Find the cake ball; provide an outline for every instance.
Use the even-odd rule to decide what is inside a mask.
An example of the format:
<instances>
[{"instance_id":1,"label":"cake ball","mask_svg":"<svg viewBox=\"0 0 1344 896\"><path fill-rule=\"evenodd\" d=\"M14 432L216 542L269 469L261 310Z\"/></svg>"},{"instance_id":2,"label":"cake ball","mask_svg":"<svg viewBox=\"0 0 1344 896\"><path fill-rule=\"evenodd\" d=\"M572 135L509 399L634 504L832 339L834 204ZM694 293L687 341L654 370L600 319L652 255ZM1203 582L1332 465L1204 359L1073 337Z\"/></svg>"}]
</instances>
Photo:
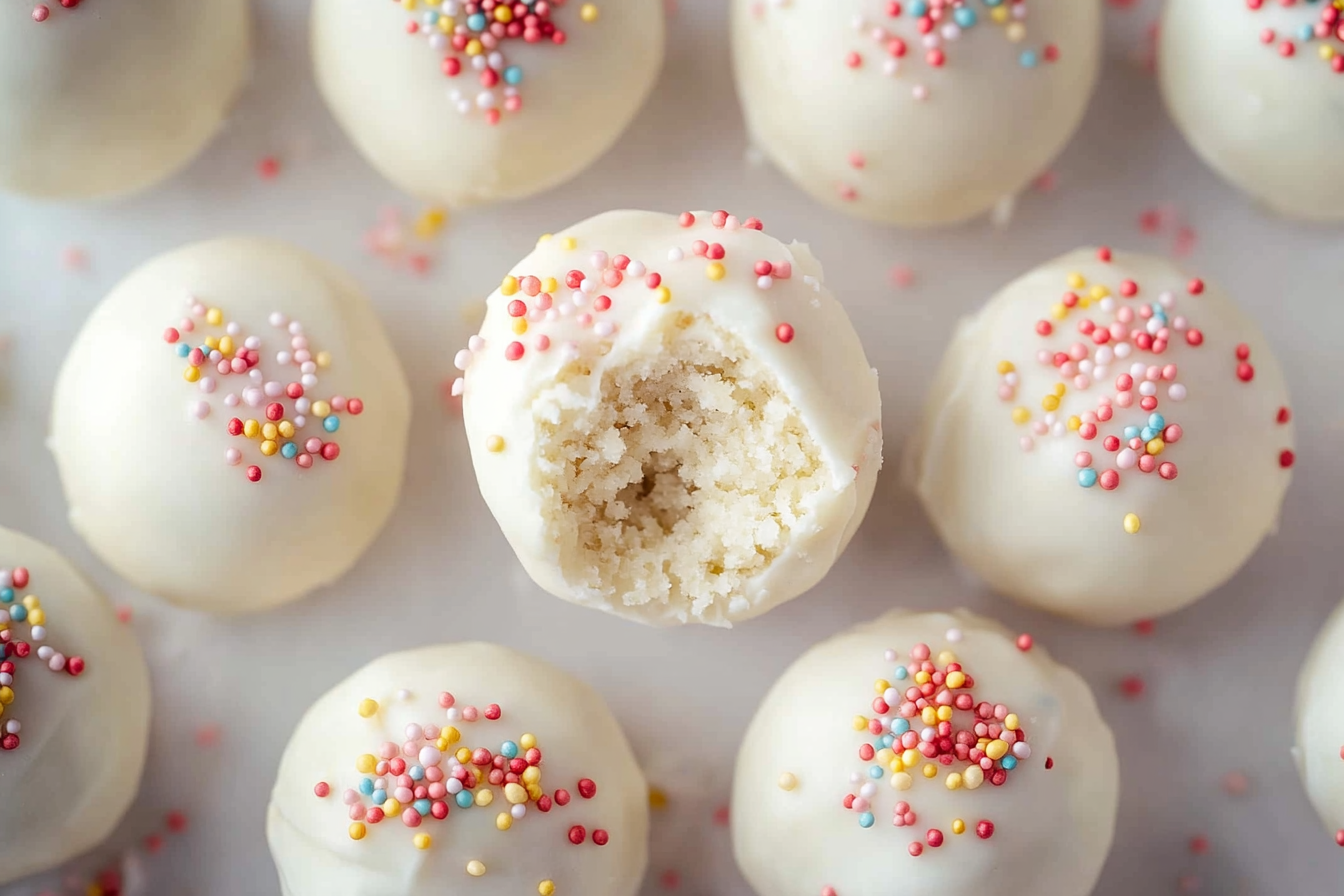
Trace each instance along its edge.
<instances>
[{"instance_id":1,"label":"cake ball","mask_svg":"<svg viewBox=\"0 0 1344 896\"><path fill-rule=\"evenodd\" d=\"M285 896L371 896L375 894L462 893L496 896L581 894L585 896L635 896L647 862L648 789L625 736L601 697L584 683L542 661L494 644L463 643L428 647L381 657L336 686L308 710L284 751L267 816L267 836Z\"/></svg>"},{"instance_id":2,"label":"cake ball","mask_svg":"<svg viewBox=\"0 0 1344 896\"><path fill-rule=\"evenodd\" d=\"M1322 221L1344 221L1344 3L1333 0L1169 0L1161 23L1159 71L1162 92L1172 117L1198 155L1220 175L1270 209L1285 216Z\"/></svg>"},{"instance_id":3,"label":"cake ball","mask_svg":"<svg viewBox=\"0 0 1344 896\"><path fill-rule=\"evenodd\" d=\"M82 3L78 0L45 0L29 4L8 2L0 16L0 165L0 190L43 198L77 199L129 193L163 180L193 159L221 126L249 72L250 19L247 0L211 0L207 3L185 3L175 0Z\"/></svg>"},{"instance_id":4,"label":"cake ball","mask_svg":"<svg viewBox=\"0 0 1344 896\"><path fill-rule=\"evenodd\" d=\"M743 875L760 896L843 896L889 892L897 880L900 892L968 896L1000 891L1060 896L1090 894L1111 846L1118 800L1118 761L1113 738L1083 680L1053 660L1025 634L1015 638L991 621L961 611L951 614L895 611L815 646L785 671L766 696L746 732L737 759L730 814L733 849Z\"/></svg>"},{"instance_id":5,"label":"cake ball","mask_svg":"<svg viewBox=\"0 0 1344 896\"><path fill-rule=\"evenodd\" d=\"M155 258L128 275L94 311L73 343L55 388L50 441L70 508L70 523L101 559L136 587L181 605L221 613L256 610L289 601L338 578L356 562L391 515L401 486L410 410L408 384L373 306L346 273L283 243L236 237L194 244Z\"/></svg>"},{"instance_id":6,"label":"cake ball","mask_svg":"<svg viewBox=\"0 0 1344 896\"><path fill-rule=\"evenodd\" d=\"M132 628L120 622L111 604L54 550L17 532L0 528L0 820L0 885L55 867L95 846L114 831L136 795L146 757L150 715L149 673Z\"/></svg>"},{"instance_id":7,"label":"cake ball","mask_svg":"<svg viewBox=\"0 0 1344 896\"><path fill-rule=\"evenodd\" d=\"M1338 710L1344 695L1344 603L1323 626L1302 667L1297 686L1296 711L1296 745L1292 753L1308 797L1336 844L1344 847L1344 718Z\"/></svg>"},{"instance_id":8,"label":"cake ball","mask_svg":"<svg viewBox=\"0 0 1344 896\"><path fill-rule=\"evenodd\" d=\"M426 200L461 207L529 196L567 181L592 164L612 146L643 105L661 69L664 50L664 0L614 0L610 3L557 0L315 0L312 11L312 49L318 85L331 111L362 155L384 176L405 191Z\"/></svg>"},{"instance_id":9,"label":"cake ball","mask_svg":"<svg viewBox=\"0 0 1344 896\"><path fill-rule=\"evenodd\" d=\"M1045 171L1078 126L1093 90L1101 57L1101 0L833 0L829 2L731 0L733 55L737 86L751 140L785 175L818 200L857 217L906 226L946 225L970 219L1004 204Z\"/></svg>"},{"instance_id":10,"label":"cake ball","mask_svg":"<svg viewBox=\"0 0 1344 896\"><path fill-rule=\"evenodd\" d=\"M1170 612L1196 600L1231 577L1275 528L1294 462L1292 414L1283 374L1259 328L1221 290L1159 258L1101 248L1075 251L1037 268L1004 288L977 315L961 322L936 376L920 426L910 445L904 473L951 551L1000 593L1083 622L1112 626Z\"/></svg>"},{"instance_id":11,"label":"cake ball","mask_svg":"<svg viewBox=\"0 0 1344 896\"><path fill-rule=\"evenodd\" d=\"M463 396L465 427L481 492L523 566L538 585L561 598L651 624L706 623L724 626L762 613L816 585L838 558L866 513L882 459L878 382L845 311L824 285L821 267L805 244L785 244L761 232L761 221L720 212L675 215L615 210L543 238L490 295L481 331L455 359L465 375L452 388Z\"/></svg>"}]
</instances>

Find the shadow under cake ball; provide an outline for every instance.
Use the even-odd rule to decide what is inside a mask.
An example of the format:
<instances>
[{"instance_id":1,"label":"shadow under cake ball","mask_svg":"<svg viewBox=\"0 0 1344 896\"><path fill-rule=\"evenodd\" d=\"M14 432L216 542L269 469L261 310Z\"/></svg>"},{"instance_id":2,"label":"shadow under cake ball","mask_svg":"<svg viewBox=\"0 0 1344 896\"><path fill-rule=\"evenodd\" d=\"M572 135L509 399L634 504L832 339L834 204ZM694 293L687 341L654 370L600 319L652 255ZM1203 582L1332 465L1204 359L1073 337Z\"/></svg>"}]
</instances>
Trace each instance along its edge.
<instances>
[{"instance_id":1,"label":"shadow under cake ball","mask_svg":"<svg viewBox=\"0 0 1344 896\"><path fill-rule=\"evenodd\" d=\"M904 473L949 549L1000 593L1084 622L1115 625L1174 611L1196 600L1231 577L1275 528L1294 460L1292 414L1283 373L1259 328L1218 287L1187 275L1166 259L1103 249L1078 250L1041 266L1005 287L978 314L960 323L930 392L921 425L909 445Z\"/></svg>"},{"instance_id":2,"label":"shadow under cake ball","mask_svg":"<svg viewBox=\"0 0 1344 896\"><path fill-rule=\"evenodd\" d=\"M0 885L55 867L99 844L114 831L136 795L146 758L150 717L149 672L132 627L119 621L112 605L52 549L16 532L0 528L0 711Z\"/></svg>"},{"instance_id":3,"label":"shadow under cake ball","mask_svg":"<svg viewBox=\"0 0 1344 896\"><path fill-rule=\"evenodd\" d=\"M285 896L406 896L435 893L487 896L635 896L647 862L649 824L648 787L622 731L601 697L586 684L539 660L493 644L463 643L430 647L385 656L364 667L318 700L302 718L282 757L267 816L267 836Z\"/></svg>"},{"instance_id":4,"label":"shadow under cake ball","mask_svg":"<svg viewBox=\"0 0 1344 896\"><path fill-rule=\"evenodd\" d=\"M1006 888L1016 893L1085 896L1092 891L1112 843L1118 799L1118 760L1113 738L1082 678L1052 660L1028 635L1013 637L997 624L963 611L950 614L896 611L816 645L779 677L749 725L737 757L730 816L734 855L744 876L760 896L838 896L900 892L974 896Z\"/></svg>"},{"instance_id":5,"label":"shadow under cake ball","mask_svg":"<svg viewBox=\"0 0 1344 896\"><path fill-rule=\"evenodd\" d=\"M409 392L404 374L372 305L352 279L329 264L281 243L237 237L194 244L155 258L133 272L96 308L76 338L56 383L50 441L70 509L71 524L103 561L138 588L184 606L223 613L257 610L289 601L338 578L354 564L388 520L401 489L410 412Z\"/></svg>"},{"instance_id":6,"label":"shadow under cake ball","mask_svg":"<svg viewBox=\"0 0 1344 896\"><path fill-rule=\"evenodd\" d=\"M1301 669L1296 694L1296 742L1293 753L1306 794L1332 837L1339 846L1344 846L1344 715L1338 710L1344 698L1344 603L1323 626Z\"/></svg>"},{"instance_id":7,"label":"shadow under cake ball","mask_svg":"<svg viewBox=\"0 0 1344 896\"><path fill-rule=\"evenodd\" d=\"M976 217L1011 199L1046 169L1077 128L1092 94L1101 56L1101 0L832 0L828 2L731 0L733 56L738 92L753 143L795 183L819 201L860 218L907 226L945 225Z\"/></svg>"},{"instance_id":8,"label":"shadow under cake ball","mask_svg":"<svg viewBox=\"0 0 1344 896\"><path fill-rule=\"evenodd\" d=\"M9 3L0 17L0 173L0 190L47 198L74 199L130 193L162 180L189 163L219 129L249 71L250 18L248 0L212 0L208 3L184 3L174 0L80 3L69 7L56 0Z\"/></svg>"},{"instance_id":9,"label":"shadow under cake ball","mask_svg":"<svg viewBox=\"0 0 1344 896\"><path fill-rule=\"evenodd\" d=\"M1344 4L1331 0L1169 0L1161 22L1158 69L1163 97L1175 122L1198 155L1220 175L1270 209L1285 216L1320 221L1344 221Z\"/></svg>"},{"instance_id":10,"label":"shadow under cake ball","mask_svg":"<svg viewBox=\"0 0 1344 896\"><path fill-rule=\"evenodd\" d=\"M649 96L661 68L664 50L664 0L514 0L404 0L395 4L378 0L314 0L311 37L317 83L331 111L362 155L384 176L406 192L426 200L461 207L529 196L573 178L614 145Z\"/></svg>"},{"instance_id":11,"label":"shadow under cake ball","mask_svg":"<svg viewBox=\"0 0 1344 896\"><path fill-rule=\"evenodd\" d=\"M881 460L880 400L876 375L843 308L824 286L821 266L804 244L785 244L763 233L759 220L705 212L674 215L615 210L543 238L489 298L483 328L457 356L466 430L481 492L524 568L541 587L562 598L652 624L699 622L722 625L756 616L814 586L838 558L866 513Z\"/></svg>"}]
</instances>

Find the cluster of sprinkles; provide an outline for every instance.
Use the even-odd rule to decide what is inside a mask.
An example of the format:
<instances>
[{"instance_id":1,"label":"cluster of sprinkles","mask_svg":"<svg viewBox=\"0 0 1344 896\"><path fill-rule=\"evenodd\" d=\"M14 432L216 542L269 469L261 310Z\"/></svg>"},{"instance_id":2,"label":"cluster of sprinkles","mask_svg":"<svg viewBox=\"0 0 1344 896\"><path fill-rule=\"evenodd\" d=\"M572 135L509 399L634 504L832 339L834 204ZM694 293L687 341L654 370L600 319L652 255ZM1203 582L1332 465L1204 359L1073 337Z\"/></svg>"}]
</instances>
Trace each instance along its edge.
<instances>
[{"instance_id":1,"label":"cluster of sprinkles","mask_svg":"<svg viewBox=\"0 0 1344 896\"><path fill-rule=\"evenodd\" d=\"M1204 334L1179 312L1177 292L1165 290L1149 300L1135 280L1123 279L1114 290L1101 283L1090 284L1080 272L1068 273L1066 290L1033 329L1042 340L1052 338L1069 318L1076 318L1077 340L1066 350L1039 349L1036 363L1052 371L1057 382L1039 399L1040 415L1019 401L1020 374L1014 362L1002 359L997 365L999 399L1010 405L1013 422L1030 430L1018 440L1023 451L1034 451L1037 439L1075 437L1083 441L1073 458L1077 484L1084 489L1118 490L1124 476L1156 474L1163 482L1177 479L1179 469L1166 452L1183 438L1184 430L1169 408L1185 400L1189 391L1179 378L1180 368L1168 360L1169 350L1180 344L1198 350L1204 343ZM1248 345L1237 344L1229 371L1241 383L1251 383L1255 374ZM1094 406L1082 413L1065 416L1060 410L1069 391L1080 393L1099 392ZM1146 413L1141 422L1106 432L1102 429L1115 418L1116 411L1137 407ZM1137 535L1143 525L1138 515L1129 511L1121 520L1124 532ZM1194 298L1205 292L1202 279L1190 279L1183 291ZM1275 422L1284 426L1292 417L1287 407L1278 409ZM1286 469L1294 463L1291 450L1280 453L1279 464ZM1099 261L1110 264L1113 252L1104 246L1097 251Z\"/></svg>"},{"instance_id":2,"label":"cluster of sprinkles","mask_svg":"<svg viewBox=\"0 0 1344 896\"><path fill-rule=\"evenodd\" d=\"M856 824L865 829L876 825L879 788L884 779L893 791L910 791L918 779L939 779L948 791L973 791L985 785L1002 787L1016 769L1033 755L1021 719L1005 705L975 699L976 680L965 670L952 650L943 650L935 656L928 644L918 643L904 659L894 650L884 651L883 662L895 665L891 679L880 678L874 681L870 715L857 715L851 726L863 735L856 754L866 768L849 776L852 789L843 797L842 806L856 815ZM971 831L984 841L994 836L995 822L985 818L969 823L960 817L949 820L948 829L955 837ZM909 843L908 854L918 858L926 848L941 848L947 840L942 827L929 827L922 838ZM921 823L914 804L902 798L894 803L891 816L894 827L912 827ZM778 786L788 792L798 786L797 776L787 771L779 777ZM946 635L950 644L961 642L964 633L952 628ZM1018 639L1019 650L1031 650L1029 635Z\"/></svg>"},{"instance_id":3,"label":"cluster of sprinkles","mask_svg":"<svg viewBox=\"0 0 1344 896\"><path fill-rule=\"evenodd\" d=\"M579 778L572 792L562 787L548 792L542 786L543 753L537 736L526 732L515 740L493 741L494 747L465 745L460 725L501 721L504 712L498 704L459 706L453 694L444 691L436 699L444 720L406 725L401 743L386 740L374 752L358 755L353 766L360 776L355 787L344 790L340 797L349 818L348 835L354 841L364 840L378 825L402 823L417 850L432 849L433 837L422 829L449 818L451 813L495 807L493 825L499 833L506 833L533 811L546 814L568 806L576 795L582 802L595 798L598 786L591 778ZM574 823L563 831L564 840L574 847L605 847L613 836L605 829ZM366 698L355 709L362 719L376 719L384 709L377 700ZM489 870L482 860L470 859L463 870L471 877L483 877ZM335 792L330 782L318 781L313 788L317 799L328 800ZM537 882L538 896L556 894L556 883L548 878ZM413 695L406 689L396 695L403 703Z\"/></svg>"},{"instance_id":4,"label":"cluster of sprinkles","mask_svg":"<svg viewBox=\"0 0 1344 896\"><path fill-rule=\"evenodd\" d=\"M202 396L188 403L188 415L201 421L210 418L212 411L208 396L237 384L222 400L227 408L256 408L256 417L230 417L225 426L230 436L243 441L243 447L228 447L224 460L230 467L243 464L245 450L255 449L263 459L277 457L291 461L301 469L311 468L316 460L335 461L340 455L340 445L329 437L340 429L343 415L359 416L364 408L362 400L338 395L327 398L313 398L319 382L318 372L331 366L330 353L313 349L301 323L276 312L269 316L270 325L284 334L288 345L273 356L276 366L289 371L279 379L268 379L263 371L262 338L244 334L239 323L225 320L223 312L192 297L188 299L187 315L164 331L163 339L187 365L182 374L185 381L195 385ZM253 483L262 480L262 469L257 463L246 466L245 477ZM217 331L207 335L202 332L208 328Z\"/></svg>"},{"instance_id":5,"label":"cluster of sprinkles","mask_svg":"<svg viewBox=\"0 0 1344 896\"><path fill-rule=\"evenodd\" d=\"M1309 13L1296 29L1281 33L1269 28L1262 29L1259 35L1260 42L1272 48L1285 59L1297 56L1300 43L1306 51L1314 44L1316 56L1335 73L1344 74L1344 0L1267 0L1271 4L1276 4L1282 7L1297 7ZM1247 7L1254 13L1266 7L1266 0L1246 0ZM1309 12L1317 9L1320 13L1312 19Z\"/></svg>"},{"instance_id":6,"label":"cluster of sprinkles","mask_svg":"<svg viewBox=\"0 0 1344 896\"><path fill-rule=\"evenodd\" d=\"M425 39L440 61L440 71L450 82L449 99L463 116L479 110L488 124L499 124L502 112L516 113L522 109L522 97L518 87L524 82L525 69L505 55L510 42L566 44L568 34L553 21L554 13L565 5L566 0L395 0L411 15L406 27L408 35ZM584 24L598 21L599 8L592 3L583 3L577 16ZM475 78L476 87L459 87L460 79Z\"/></svg>"},{"instance_id":7,"label":"cluster of sprinkles","mask_svg":"<svg viewBox=\"0 0 1344 896\"><path fill-rule=\"evenodd\" d=\"M509 275L501 282L500 293L509 300L507 307L514 339L492 347L482 335L474 335L455 357L455 366L465 374L474 358L488 351L500 352L508 362L519 362L531 354L558 350L566 363L580 358L586 344L599 353L605 351L620 329L609 313L620 302L652 302L665 305L673 302L673 292L661 273L642 260L596 248L589 253L586 266L580 261L566 271L543 275ZM728 276L728 251L721 242L697 238L686 245L674 244L667 249L666 261L670 264L704 261L703 276L711 282L721 282ZM793 277L791 260L762 258L749 261L756 288L763 291ZM709 215L708 222L714 231L763 230L763 223L755 217L741 219L721 209ZM578 238L545 234L538 241L539 246L557 239L565 252L580 252ZM774 326L774 336L779 343L788 344L797 336L793 324L781 321ZM681 229L690 230L700 223L692 212L684 212L677 218ZM486 448L494 453L506 449L502 436L488 436ZM451 396L461 396L465 388L465 378L457 377L451 387ZM819 289L816 279L806 275L804 283Z\"/></svg>"},{"instance_id":8,"label":"cluster of sprinkles","mask_svg":"<svg viewBox=\"0 0 1344 896\"><path fill-rule=\"evenodd\" d=\"M33 21L37 23L42 23L48 20L52 13L51 6L46 3L39 3L34 6L31 15ZM59 6L64 9L72 10L80 6L82 0L59 0Z\"/></svg>"},{"instance_id":9,"label":"cluster of sprinkles","mask_svg":"<svg viewBox=\"0 0 1344 896\"><path fill-rule=\"evenodd\" d=\"M69 657L45 644L47 619L39 597L30 593L20 598L19 594L30 586L30 571L23 567L0 568L0 644L3 648L0 658L0 750L13 751L20 746L21 722L6 714L16 698L16 674L19 662L35 656L53 672L65 672L74 678L82 674L86 666L84 659L78 656ZM21 623L28 626L28 641L20 640L18 627Z\"/></svg>"}]
</instances>

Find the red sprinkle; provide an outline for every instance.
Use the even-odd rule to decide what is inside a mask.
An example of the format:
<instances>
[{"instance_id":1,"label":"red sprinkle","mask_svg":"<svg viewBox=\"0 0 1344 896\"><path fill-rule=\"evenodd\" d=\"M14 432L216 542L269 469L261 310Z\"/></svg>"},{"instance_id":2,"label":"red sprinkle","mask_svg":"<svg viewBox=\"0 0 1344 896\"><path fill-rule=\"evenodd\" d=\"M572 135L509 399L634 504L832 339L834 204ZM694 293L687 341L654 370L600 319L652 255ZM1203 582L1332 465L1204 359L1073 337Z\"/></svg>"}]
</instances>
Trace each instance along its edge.
<instances>
[{"instance_id":1,"label":"red sprinkle","mask_svg":"<svg viewBox=\"0 0 1344 896\"><path fill-rule=\"evenodd\" d=\"M597 789L596 783L592 779L585 778L578 781L578 790L582 798L587 799L591 799L596 795Z\"/></svg>"},{"instance_id":2,"label":"red sprinkle","mask_svg":"<svg viewBox=\"0 0 1344 896\"><path fill-rule=\"evenodd\" d=\"M1108 247L1104 246L1097 249L1097 256L1098 260L1108 263L1112 261L1112 250Z\"/></svg>"},{"instance_id":3,"label":"red sprinkle","mask_svg":"<svg viewBox=\"0 0 1344 896\"><path fill-rule=\"evenodd\" d=\"M981 839L988 839L993 836L995 829L993 822L986 820L980 820L976 826L976 834ZM1053 761L1047 758L1047 768L1051 767Z\"/></svg>"},{"instance_id":4,"label":"red sprinkle","mask_svg":"<svg viewBox=\"0 0 1344 896\"><path fill-rule=\"evenodd\" d=\"M1295 456L1293 451L1285 449L1280 453L1279 460L1280 466L1285 469L1292 467L1295 461Z\"/></svg>"},{"instance_id":5,"label":"red sprinkle","mask_svg":"<svg viewBox=\"0 0 1344 896\"><path fill-rule=\"evenodd\" d=\"M1019 635L1016 641L1016 645L1020 651L1026 652L1031 650L1035 641L1030 634L1024 633Z\"/></svg>"},{"instance_id":6,"label":"red sprinkle","mask_svg":"<svg viewBox=\"0 0 1344 896\"><path fill-rule=\"evenodd\" d=\"M554 800L555 804L564 807L570 802L571 797L569 792L564 789L558 789L554 795Z\"/></svg>"},{"instance_id":7,"label":"red sprinkle","mask_svg":"<svg viewBox=\"0 0 1344 896\"><path fill-rule=\"evenodd\" d=\"M247 468L246 475L249 481L254 482L260 481L262 477L262 472L258 466L253 465Z\"/></svg>"},{"instance_id":8,"label":"red sprinkle","mask_svg":"<svg viewBox=\"0 0 1344 896\"><path fill-rule=\"evenodd\" d=\"M776 337L781 343L788 344L793 340L795 333L794 329L789 323L780 323L776 329Z\"/></svg>"},{"instance_id":9,"label":"red sprinkle","mask_svg":"<svg viewBox=\"0 0 1344 896\"><path fill-rule=\"evenodd\" d=\"M314 788L315 795L319 798L325 798L329 795L331 790L330 786L327 782L323 781L317 783Z\"/></svg>"},{"instance_id":10,"label":"red sprinkle","mask_svg":"<svg viewBox=\"0 0 1344 896\"><path fill-rule=\"evenodd\" d=\"M280 163L274 156L264 156L257 164L257 172L262 179L269 180L274 179L280 172Z\"/></svg>"},{"instance_id":11,"label":"red sprinkle","mask_svg":"<svg viewBox=\"0 0 1344 896\"><path fill-rule=\"evenodd\" d=\"M1144 693L1146 686L1144 680L1138 676L1128 676L1120 681L1120 689L1125 696L1131 698L1136 698L1140 696Z\"/></svg>"},{"instance_id":12,"label":"red sprinkle","mask_svg":"<svg viewBox=\"0 0 1344 896\"><path fill-rule=\"evenodd\" d=\"M943 844L944 840L944 835L939 829L929 829L926 834L926 839L930 847L937 848Z\"/></svg>"},{"instance_id":13,"label":"red sprinkle","mask_svg":"<svg viewBox=\"0 0 1344 896\"><path fill-rule=\"evenodd\" d=\"M593 831L592 838L593 842L598 846L606 846L610 838L608 831L601 829L596 829Z\"/></svg>"},{"instance_id":14,"label":"red sprinkle","mask_svg":"<svg viewBox=\"0 0 1344 896\"><path fill-rule=\"evenodd\" d=\"M587 834L586 829L581 825L575 825L568 829L568 839L571 844L579 845L586 841Z\"/></svg>"}]
</instances>

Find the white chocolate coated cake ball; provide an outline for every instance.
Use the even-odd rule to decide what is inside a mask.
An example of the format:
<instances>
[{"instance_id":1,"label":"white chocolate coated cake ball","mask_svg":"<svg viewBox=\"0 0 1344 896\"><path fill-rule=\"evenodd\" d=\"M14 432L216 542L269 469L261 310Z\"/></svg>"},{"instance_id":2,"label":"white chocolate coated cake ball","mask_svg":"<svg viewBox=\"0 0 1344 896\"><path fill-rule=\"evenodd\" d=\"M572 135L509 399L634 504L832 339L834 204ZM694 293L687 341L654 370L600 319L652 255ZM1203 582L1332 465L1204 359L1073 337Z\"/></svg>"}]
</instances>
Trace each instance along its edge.
<instances>
[{"instance_id":1,"label":"white chocolate coated cake ball","mask_svg":"<svg viewBox=\"0 0 1344 896\"><path fill-rule=\"evenodd\" d=\"M882 458L878 379L843 308L825 287L821 267L804 244L786 244L761 232L761 222L718 212L671 214L615 210L544 237L489 298L482 330L457 357L467 436L481 492L524 568L542 588L565 599L651 624L706 623L724 626L762 613L816 585L839 557L866 513Z\"/></svg>"},{"instance_id":2,"label":"white chocolate coated cake ball","mask_svg":"<svg viewBox=\"0 0 1344 896\"><path fill-rule=\"evenodd\" d=\"M347 274L295 248L263 240L234 238L194 244L157 257L134 271L95 309L74 343L56 384L50 441L70 508L70 524L105 562L136 587L184 606L224 613L256 610L289 601L342 576L371 543L395 507L402 479L410 410L409 390L403 372L371 303Z\"/></svg>"},{"instance_id":3,"label":"white chocolate coated cake ball","mask_svg":"<svg viewBox=\"0 0 1344 896\"><path fill-rule=\"evenodd\" d=\"M661 70L664 48L664 0L443 0L405 0L314 0L312 16L312 49L318 85L331 111L362 155L384 176L406 192L426 200L461 207L529 196L571 179L593 163L614 144L642 106Z\"/></svg>"},{"instance_id":4,"label":"white chocolate coated cake ball","mask_svg":"<svg viewBox=\"0 0 1344 896\"><path fill-rule=\"evenodd\" d=\"M0 811L5 819L0 844L0 885L56 866L96 846L113 832L135 798L146 756L150 715L149 672L132 628L120 622L111 604L52 549L16 532L0 528L0 763Z\"/></svg>"},{"instance_id":5,"label":"white chocolate coated cake ball","mask_svg":"<svg viewBox=\"0 0 1344 896\"><path fill-rule=\"evenodd\" d=\"M1121 624L1173 611L1196 600L1231 577L1275 528L1291 474L1294 438L1285 379L1262 333L1219 288L1183 273L1167 259L1103 249L1078 250L1039 267L999 291L980 313L961 322L941 365L906 459L906 475L949 549L1000 593L1086 623Z\"/></svg>"},{"instance_id":6,"label":"white chocolate coated cake ball","mask_svg":"<svg viewBox=\"0 0 1344 896\"><path fill-rule=\"evenodd\" d=\"M1335 0L1169 0L1160 29L1159 73L1162 92L1172 117L1198 155L1220 175L1270 209L1285 216L1320 221L1344 221L1344 5Z\"/></svg>"},{"instance_id":7,"label":"white chocolate coated cake ball","mask_svg":"<svg viewBox=\"0 0 1344 896\"><path fill-rule=\"evenodd\" d=\"M1015 196L1046 169L1077 128L1092 93L1101 54L1101 1L1093 0L732 0L733 55L738 89L752 141L783 173L816 199L859 218L907 226L945 225L972 218Z\"/></svg>"},{"instance_id":8,"label":"white chocolate coated cake ball","mask_svg":"<svg viewBox=\"0 0 1344 896\"><path fill-rule=\"evenodd\" d=\"M76 199L122 194L145 188L173 174L194 158L221 126L249 71L250 18L248 0L212 0L202 3L159 0L78 3L68 8L54 0L22 1L6 4L0 19L0 190L45 198Z\"/></svg>"},{"instance_id":9,"label":"white chocolate coated cake ball","mask_svg":"<svg viewBox=\"0 0 1344 896\"><path fill-rule=\"evenodd\" d=\"M318 700L301 720L282 757L267 816L267 836L285 896L382 896L421 894L635 896L645 869L649 828L648 788L625 737L602 698L586 684L539 660L493 644L463 642L387 655L364 667Z\"/></svg>"},{"instance_id":10,"label":"white chocolate coated cake ball","mask_svg":"<svg viewBox=\"0 0 1344 896\"><path fill-rule=\"evenodd\" d=\"M1118 761L1113 738L1082 678L1054 661L1026 635L1014 638L997 624L963 611L951 614L896 611L812 647L777 680L746 731L737 759L730 814L735 858L745 877L760 896L839 896L893 892L970 896L999 891L1060 896L1090 894L1111 846L1118 800Z\"/></svg>"},{"instance_id":11,"label":"white chocolate coated cake ball","mask_svg":"<svg viewBox=\"0 0 1344 896\"><path fill-rule=\"evenodd\" d=\"M1318 636L1302 667L1297 686L1296 709L1296 742L1294 757L1308 798L1336 843L1344 847L1344 716L1339 709L1344 698L1344 604L1332 614Z\"/></svg>"}]
</instances>

